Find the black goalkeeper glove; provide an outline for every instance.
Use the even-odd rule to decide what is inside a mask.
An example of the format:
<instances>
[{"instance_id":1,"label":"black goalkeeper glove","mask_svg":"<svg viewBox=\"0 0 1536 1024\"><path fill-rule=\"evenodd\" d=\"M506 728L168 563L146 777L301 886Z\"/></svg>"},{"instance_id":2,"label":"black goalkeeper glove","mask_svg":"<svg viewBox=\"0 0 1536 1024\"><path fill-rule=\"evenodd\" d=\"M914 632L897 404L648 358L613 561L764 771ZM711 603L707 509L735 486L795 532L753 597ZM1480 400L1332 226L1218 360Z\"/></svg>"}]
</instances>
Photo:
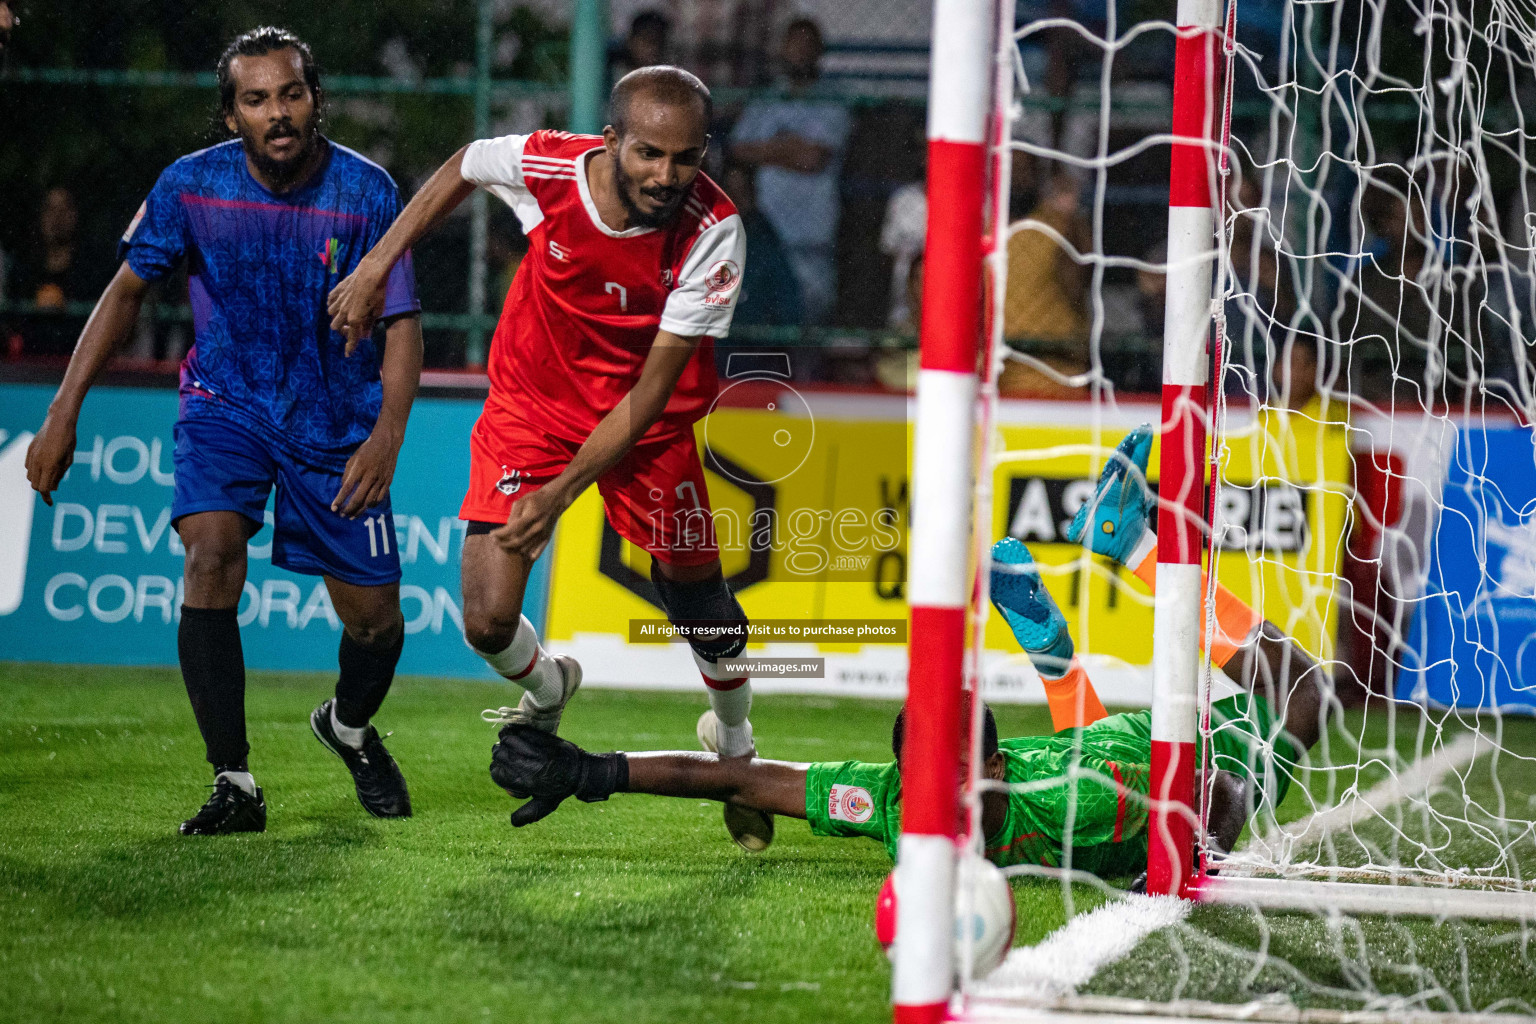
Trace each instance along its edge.
<instances>
[{"instance_id":1,"label":"black goalkeeper glove","mask_svg":"<svg viewBox=\"0 0 1536 1024\"><path fill-rule=\"evenodd\" d=\"M527 726L513 725L502 730L499 741L494 747L490 771L493 781L517 798L532 797L511 813L511 825L521 827L539 820L555 810L564 799L572 795L585 802L604 801L613 793L628 786L628 762L622 753L594 755L559 737Z\"/></svg>"}]
</instances>

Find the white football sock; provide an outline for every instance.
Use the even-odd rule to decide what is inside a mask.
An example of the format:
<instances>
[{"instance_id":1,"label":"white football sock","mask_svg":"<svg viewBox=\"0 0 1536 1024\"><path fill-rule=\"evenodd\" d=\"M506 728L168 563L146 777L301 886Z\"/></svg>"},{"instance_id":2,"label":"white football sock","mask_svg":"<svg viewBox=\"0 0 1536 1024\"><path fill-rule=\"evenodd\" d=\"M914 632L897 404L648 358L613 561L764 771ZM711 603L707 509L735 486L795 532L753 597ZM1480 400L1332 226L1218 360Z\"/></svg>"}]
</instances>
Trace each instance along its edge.
<instances>
[{"instance_id":1,"label":"white football sock","mask_svg":"<svg viewBox=\"0 0 1536 1024\"><path fill-rule=\"evenodd\" d=\"M551 656L541 648L535 628L525 616L521 616L518 628L510 645L499 653L488 653L472 647L493 670L527 690L533 704L540 709L553 708L559 704L563 696L563 681L559 667Z\"/></svg>"},{"instance_id":2,"label":"white football sock","mask_svg":"<svg viewBox=\"0 0 1536 1024\"><path fill-rule=\"evenodd\" d=\"M256 796L256 786L253 775L248 771L243 772L225 771L218 774L216 778L226 778L252 797Z\"/></svg>"},{"instance_id":3,"label":"white football sock","mask_svg":"<svg viewBox=\"0 0 1536 1024\"><path fill-rule=\"evenodd\" d=\"M751 683L747 677L724 673L713 663L700 657L695 653L694 658L706 682L711 706L717 720L716 744L721 757L745 756L753 751L752 728L748 720L752 699Z\"/></svg>"},{"instance_id":4,"label":"white football sock","mask_svg":"<svg viewBox=\"0 0 1536 1024\"><path fill-rule=\"evenodd\" d=\"M336 717L336 706L333 702L330 712L331 727L334 733L341 741L354 749L359 751L363 748L367 734L368 726L358 727L351 727L344 724Z\"/></svg>"},{"instance_id":5,"label":"white football sock","mask_svg":"<svg viewBox=\"0 0 1536 1024\"><path fill-rule=\"evenodd\" d=\"M754 744L752 728L750 721L745 720L734 726L717 725L717 743L720 755L724 757L737 757L746 756L754 752ZM711 705L717 708L721 705L717 699L717 691L711 690ZM741 689L749 688L745 684ZM717 711L717 724L719 720Z\"/></svg>"}]
</instances>

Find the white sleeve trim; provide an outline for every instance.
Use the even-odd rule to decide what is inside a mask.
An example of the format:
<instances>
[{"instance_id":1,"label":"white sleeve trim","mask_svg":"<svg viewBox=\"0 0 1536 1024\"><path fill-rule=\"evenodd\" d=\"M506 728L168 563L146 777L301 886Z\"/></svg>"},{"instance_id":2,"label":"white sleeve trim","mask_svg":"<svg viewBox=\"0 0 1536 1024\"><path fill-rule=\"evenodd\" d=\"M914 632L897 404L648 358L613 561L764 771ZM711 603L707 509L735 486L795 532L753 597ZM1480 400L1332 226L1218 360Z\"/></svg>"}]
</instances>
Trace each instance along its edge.
<instances>
[{"instance_id":1,"label":"white sleeve trim","mask_svg":"<svg viewBox=\"0 0 1536 1024\"><path fill-rule=\"evenodd\" d=\"M723 338L728 335L739 294L745 265L746 240L740 215L733 214L702 231L685 261L676 287L667 299L659 326L663 330L685 337L708 336Z\"/></svg>"},{"instance_id":2,"label":"white sleeve trim","mask_svg":"<svg viewBox=\"0 0 1536 1024\"><path fill-rule=\"evenodd\" d=\"M536 200L526 186L523 163L528 135L508 135L496 138L477 140L466 149L461 165L461 175L464 180L484 187L514 211L525 234L532 231L544 218Z\"/></svg>"},{"instance_id":3,"label":"white sleeve trim","mask_svg":"<svg viewBox=\"0 0 1536 1024\"><path fill-rule=\"evenodd\" d=\"M522 187L524 183L522 161L524 149L529 135L508 135L502 137L478 140L468 145L461 164L461 173L464 180L482 186L499 185Z\"/></svg>"}]
</instances>

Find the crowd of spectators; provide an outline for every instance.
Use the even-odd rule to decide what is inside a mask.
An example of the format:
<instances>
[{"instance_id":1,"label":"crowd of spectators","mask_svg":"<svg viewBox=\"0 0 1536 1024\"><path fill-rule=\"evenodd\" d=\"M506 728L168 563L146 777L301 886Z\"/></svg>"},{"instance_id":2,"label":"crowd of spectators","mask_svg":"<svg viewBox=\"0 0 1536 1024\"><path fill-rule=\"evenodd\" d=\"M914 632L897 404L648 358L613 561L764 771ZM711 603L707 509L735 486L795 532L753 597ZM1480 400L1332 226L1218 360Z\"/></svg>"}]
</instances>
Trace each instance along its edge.
<instances>
[{"instance_id":1,"label":"crowd of spectators","mask_svg":"<svg viewBox=\"0 0 1536 1024\"><path fill-rule=\"evenodd\" d=\"M810 19L797 19L786 28L781 53L783 98L753 100L745 106L730 135L726 160L752 168L757 201L784 250L799 289L805 324L816 326L828 324L837 301L836 235L840 211L840 173L850 129L849 111L839 102L809 96L817 83L824 47L819 27Z\"/></svg>"},{"instance_id":2,"label":"crowd of spectators","mask_svg":"<svg viewBox=\"0 0 1536 1024\"><path fill-rule=\"evenodd\" d=\"M797 376L871 387L908 388L915 374L910 349L919 324L927 206L921 104L849 95L822 74L827 46L816 20L800 16L782 26L758 88L747 101L720 102L707 167L735 200L748 229L747 270L731 345L783 345L795 356ZM1125 150L1150 134L1167 131L1169 38L1154 32L1118 53L1108 72L1115 105L1101 141L1102 56L1080 32L1049 26L1020 40L1019 65L1039 102L1024 105L1015 122L1002 328L1014 353L999 382L1004 395L1044 398L1081 397L1095 368L1121 393L1156 390L1163 318L1168 147L1155 145L1098 173L1085 165L1100 149ZM1500 224L1437 224L1414 181L1339 181L1328 196L1337 234L1358 209L1364 237L1334 239L1328 250L1366 254L1304 267L1277 245L1276 195L1264 196L1258 175L1238 164L1231 180L1230 282L1224 315L1235 363L1223 378L1228 392L1300 407L1327 387L1372 401L1452 400L1450 391L1425 397L1420 386L1440 328L1477 302L1480 343L1493 354L1474 362L1445 355L1451 378L1512 379L1514 308L1531 303L1529 280L1497 259L1482 260L1482 291L1445 289L1432 301L1416 288L1436 234L1524 239L1526 216L1511 199ZM92 303L114 270L112 241L81 236L75 196L58 185L44 194L30 243L0 260L0 329L10 358L67 355L81 321L81 305ZM450 314L466 308L468 225L442 232L435 251L417 258L426 309ZM655 9L639 12L609 53L609 75L679 59L669 16ZM492 305L500 301L526 248L511 218L497 211L487 247ZM175 360L186 347L186 325L170 314L142 328L132 355ZM1101 32L1104 6L1060 0L1022 0L1020 19L1064 16ZM429 365L460 366L467 359L462 330L429 332ZM1094 252L1141 261L1096 272L1082 254ZM1258 2L1248 32L1271 31ZM171 311L185 298L172 285L159 299Z\"/></svg>"},{"instance_id":3,"label":"crowd of spectators","mask_svg":"<svg viewBox=\"0 0 1536 1024\"><path fill-rule=\"evenodd\" d=\"M101 263L79 239L79 215L74 194L67 188L58 185L46 191L35 218L34 245L6 263L10 278L4 291L7 296L52 314L64 313L71 302L92 302L106 283ZM24 346L29 355L67 355L72 349L78 323L57 315L40 317L24 335L11 335L12 347Z\"/></svg>"}]
</instances>

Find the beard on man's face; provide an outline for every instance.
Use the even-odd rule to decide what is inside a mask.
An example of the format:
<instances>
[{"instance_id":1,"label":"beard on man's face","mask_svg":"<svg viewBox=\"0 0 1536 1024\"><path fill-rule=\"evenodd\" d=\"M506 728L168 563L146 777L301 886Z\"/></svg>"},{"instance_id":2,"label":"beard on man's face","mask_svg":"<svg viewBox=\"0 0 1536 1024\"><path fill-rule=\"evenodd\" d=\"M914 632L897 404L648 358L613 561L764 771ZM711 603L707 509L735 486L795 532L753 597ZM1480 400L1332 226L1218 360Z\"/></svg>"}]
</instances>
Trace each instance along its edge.
<instances>
[{"instance_id":1,"label":"beard on man's face","mask_svg":"<svg viewBox=\"0 0 1536 1024\"><path fill-rule=\"evenodd\" d=\"M623 167L622 160L615 160L614 171L620 199L633 223L644 227L658 228L670 223L678 214L691 186L641 188ZM641 194L660 205L654 210L649 212L641 208L637 198Z\"/></svg>"},{"instance_id":2,"label":"beard on man's face","mask_svg":"<svg viewBox=\"0 0 1536 1024\"><path fill-rule=\"evenodd\" d=\"M296 126L287 118L269 126L258 134L243 122L238 122L239 132L244 152L264 178L280 188L293 184L298 175L305 169L318 144L319 136L319 117L313 114L303 126ZM300 143L291 155L284 157L273 157L265 151L264 145L280 138L299 138Z\"/></svg>"}]
</instances>

